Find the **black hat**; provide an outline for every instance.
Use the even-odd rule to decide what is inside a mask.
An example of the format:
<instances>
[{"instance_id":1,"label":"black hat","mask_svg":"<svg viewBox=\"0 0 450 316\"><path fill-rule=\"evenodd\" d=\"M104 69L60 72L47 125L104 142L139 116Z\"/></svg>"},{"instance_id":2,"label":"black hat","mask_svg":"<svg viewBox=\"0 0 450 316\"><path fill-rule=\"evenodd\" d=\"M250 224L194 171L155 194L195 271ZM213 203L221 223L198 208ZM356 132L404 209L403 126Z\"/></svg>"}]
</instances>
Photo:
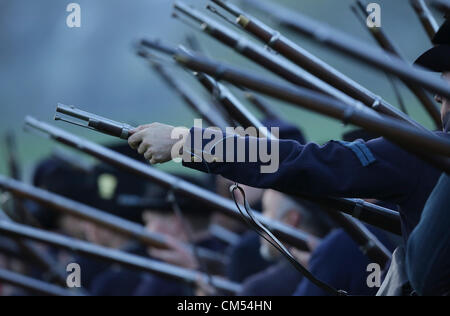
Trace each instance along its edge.
<instances>
[{"instance_id":1,"label":"black hat","mask_svg":"<svg viewBox=\"0 0 450 316\"><path fill-rule=\"evenodd\" d=\"M423 67L434 72L445 72L450 71L450 45L446 44L438 45L431 49L426 52L416 60L415 64Z\"/></svg>"},{"instance_id":2,"label":"black hat","mask_svg":"<svg viewBox=\"0 0 450 316\"><path fill-rule=\"evenodd\" d=\"M426 52L416 60L415 65L421 66L429 70L436 72L443 72L450 71L450 19L447 19L445 23L441 27L433 39L433 42L436 46Z\"/></svg>"}]
</instances>

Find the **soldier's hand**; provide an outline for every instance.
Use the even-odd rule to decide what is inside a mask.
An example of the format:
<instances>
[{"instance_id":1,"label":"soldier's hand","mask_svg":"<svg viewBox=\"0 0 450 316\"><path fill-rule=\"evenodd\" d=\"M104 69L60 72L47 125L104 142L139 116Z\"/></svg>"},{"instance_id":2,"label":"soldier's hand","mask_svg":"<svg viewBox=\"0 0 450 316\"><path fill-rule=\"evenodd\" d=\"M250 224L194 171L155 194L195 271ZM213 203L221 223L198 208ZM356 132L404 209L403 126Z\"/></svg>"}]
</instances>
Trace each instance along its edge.
<instances>
[{"instance_id":1,"label":"soldier's hand","mask_svg":"<svg viewBox=\"0 0 450 316\"><path fill-rule=\"evenodd\" d=\"M173 146L181 139L172 138L172 132L176 129L172 126L159 123L152 123L154 124L144 125L139 127L132 132L132 136L128 140L130 147L138 151L139 154L144 155L145 159L149 161L151 164L164 163L169 161L172 159L171 154Z\"/></svg>"},{"instance_id":2,"label":"soldier's hand","mask_svg":"<svg viewBox=\"0 0 450 316\"><path fill-rule=\"evenodd\" d=\"M148 249L148 252L151 257L173 265L193 270L199 269L199 263L196 259L192 252L186 249L179 244L177 240L171 237L167 237L167 244L170 248L166 250L152 248Z\"/></svg>"}]
</instances>

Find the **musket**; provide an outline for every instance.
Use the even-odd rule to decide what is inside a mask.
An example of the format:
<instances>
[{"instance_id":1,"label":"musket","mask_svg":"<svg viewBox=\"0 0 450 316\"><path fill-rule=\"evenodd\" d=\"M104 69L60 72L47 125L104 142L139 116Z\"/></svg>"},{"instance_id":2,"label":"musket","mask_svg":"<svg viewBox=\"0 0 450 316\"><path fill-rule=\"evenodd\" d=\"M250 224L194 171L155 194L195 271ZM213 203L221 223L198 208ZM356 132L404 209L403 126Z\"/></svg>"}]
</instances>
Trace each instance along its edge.
<instances>
[{"instance_id":1,"label":"musket","mask_svg":"<svg viewBox=\"0 0 450 316\"><path fill-rule=\"evenodd\" d=\"M428 7L424 0L410 0L411 5L416 13L418 17L430 40L432 40L436 34L439 28L439 26Z\"/></svg>"},{"instance_id":2,"label":"musket","mask_svg":"<svg viewBox=\"0 0 450 316\"><path fill-rule=\"evenodd\" d=\"M181 53L175 49L157 42L146 41L147 46L173 57L175 61L189 69L205 73L220 79L264 94L310 110L363 128L377 135L383 136L407 150L418 155L426 161L447 172L450 170L450 141L444 137L428 133L398 120L385 116L380 118L367 113L367 107L357 108L351 107L335 99L304 88L298 87L261 78L261 76L206 59L200 56Z\"/></svg>"},{"instance_id":3,"label":"musket","mask_svg":"<svg viewBox=\"0 0 450 316\"><path fill-rule=\"evenodd\" d=\"M371 45L365 43L315 20L300 13L289 10L274 4L263 0L245 0L245 1L262 10L276 19L280 23L298 33L306 36L337 51L341 52L365 63L371 66L389 73L409 82L423 87L443 97L450 98L450 87L448 83L442 79L439 79L422 68L413 66L405 62L396 56Z\"/></svg>"},{"instance_id":4,"label":"musket","mask_svg":"<svg viewBox=\"0 0 450 316\"><path fill-rule=\"evenodd\" d=\"M357 199L334 199L330 198L319 202L323 205L339 210L367 223L401 236L401 230L400 217L398 213ZM85 146L75 146L74 141L70 142L58 139L57 135L63 132L44 123L39 122L31 118L27 118L26 124L46 132L56 140L61 142L67 145L72 146L85 152ZM294 236L289 236L293 233L292 228L287 226L283 227L276 224L273 229L280 229L279 233L283 236L283 234L287 234L285 238L293 240L299 246L308 248L307 241L311 239L304 233ZM236 217L240 215L232 206L231 209L222 206L221 210L228 214ZM262 125L254 116L253 120L257 121L257 125ZM65 133L67 140L71 134ZM245 116L246 112L241 112L240 115ZM115 167L124 167L120 164ZM170 181L164 184L169 185ZM77 139L79 143L82 140ZM92 152L86 152L88 153L92 155ZM155 175L150 178L154 179ZM96 116L94 113L90 115ZM95 155L94 157L100 158Z\"/></svg>"},{"instance_id":5,"label":"musket","mask_svg":"<svg viewBox=\"0 0 450 316\"><path fill-rule=\"evenodd\" d=\"M276 30L270 27L261 21L250 15L231 3L219 0L211 0L215 3L232 14L237 18L236 23L245 30L253 35L274 50L286 58L307 71L353 98L362 102L367 106L383 114L408 122L413 125L420 128L425 129L425 128L390 104L380 96L375 94L322 60L299 45L295 43Z\"/></svg>"},{"instance_id":6,"label":"musket","mask_svg":"<svg viewBox=\"0 0 450 316\"><path fill-rule=\"evenodd\" d=\"M60 213L70 215L93 223L134 239L148 246L160 249L168 249L167 241L167 237L161 234L150 232L143 226L94 208L58 195L0 175L0 188L16 196L34 201ZM206 261L220 265L224 265L225 259L220 255L207 249L201 248L197 248L200 258ZM192 249L190 245L180 244L187 249Z\"/></svg>"},{"instance_id":7,"label":"musket","mask_svg":"<svg viewBox=\"0 0 450 316\"><path fill-rule=\"evenodd\" d=\"M210 278L203 273L188 269L178 267L146 258L130 254L120 251L96 245L86 242L22 225L0 221L0 232L8 236L19 238L24 238L43 243L83 255L118 264L129 268L151 273L193 285L196 285L198 281L202 281L215 287L225 292L233 294L238 293L241 287L240 285L215 276Z\"/></svg>"},{"instance_id":8,"label":"musket","mask_svg":"<svg viewBox=\"0 0 450 316\"><path fill-rule=\"evenodd\" d=\"M422 104L436 125L439 130L442 130L442 120L440 112L434 101L433 101L428 93L422 88L418 86L403 80L405 84L416 96ZM372 28L368 27L365 28L369 31L380 47L405 61L405 58L401 54L398 48L394 44L381 27ZM360 10L364 16L364 18L361 17L365 25L366 18L369 16L365 5L362 0L357 0L357 6Z\"/></svg>"},{"instance_id":9,"label":"musket","mask_svg":"<svg viewBox=\"0 0 450 316\"><path fill-rule=\"evenodd\" d=\"M73 106L69 106L61 104L58 104L56 111L57 112L54 119L57 121L62 121L74 125L92 130L111 136L117 137L126 140L131 136L131 131L136 128L130 125L118 122L78 109ZM84 125L77 121L81 121L87 123ZM70 119L66 119L65 116L72 118Z\"/></svg>"},{"instance_id":10,"label":"musket","mask_svg":"<svg viewBox=\"0 0 450 316\"><path fill-rule=\"evenodd\" d=\"M241 127L246 128L253 127L257 129L261 135L259 136L269 138L273 137L269 130L244 106L228 88L211 77L202 73L195 73L195 75L198 80L207 90L223 107L226 110L230 117L234 119Z\"/></svg>"},{"instance_id":11,"label":"musket","mask_svg":"<svg viewBox=\"0 0 450 316\"><path fill-rule=\"evenodd\" d=\"M210 108L195 95L192 90L188 89L182 84L174 77L167 72L162 65L150 57L152 57L147 52L143 50L139 50L138 53L139 56L146 59L150 64L152 68L161 78L164 82L178 94L185 103L197 113L209 124L216 127L225 128L227 124L226 120L218 114L213 112Z\"/></svg>"},{"instance_id":12,"label":"musket","mask_svg":"<svg viewBox=\"0 0 450 316\"><path fill-rule=\"evenodd\" d=\"M387 249L376 237L367 230L362 228L363 226L357 221L352 218L351 219L336 211L329 208L329 203L323 203L318 199L314 200L320 205L325 206L324 211L326 211L330 217L345 229L349 234L360 246L364 254L368 256L370 259L384 267L390 259L392 254ZM249 111L242 111L240 107L232 107L236 110L230 114L233 118L237 115L236 122L244 121L248 125L243 127L252 127L263 126L261 122L256 117L250 116L246 113ZM203 78L200 79L208 90L213 93L216 88L217 82L209 76L202 73L197 74ZM231 103L235 103L239 101L228 100L225 95L221 99ZM269 137L276 138L275 134ZM218 93L222 93L220 89ZM399 220L395 223L399 224Z\"/></svg>"},{"instance_id":13,"label":"musket","mask_svg":"<svg viewBox=\"0 0 450 316\"><path fill-rule=\"evenodd\" d=\"M86 153L118 168L136 174L160 185L168 188L174 192L202 202L210 208L222 212L226 215L241 219L241 215L235 208L234 203L213 193L161 171L151 168L144 164L134 161L129 158L77 137L69 133L30 117L27 117L25 122L26 126L31 127L48 135L53 139L61 143ZM337 205L336 209L340 210L365 221L369 224L374 225L397 234L401 235L400 222L400 218L397 212L385 209L359 200L351 199L328 199L327 205ZM256 214L259 220L283 240L288 243L300 249L309 249L308 242L311 238L308 234L304 233L278 222L269 220L262 216Z\"/></svg>"},{"instance_id":14,"label":"musket","mask_svg":"<svg viewBox=\"0 0 450 316\"><path fill-rule=\"evenodd\" d=\"M368 228L359 221L349 215L331 211L331 212L326 209L328 215L333 220L352 238L359 247L360 251L369 258L372 262L377 263L383 268L385 268L391 259L392 254Z\"/></svg>"},{"instance_id":15,"label":"musket","mask_svg":"<svg viewBox=\"0 0 450 316\"><path fill-rule=\"evenodd\" d=\"M6 283L14 286L22 288L38 295L53 296L81 296L81 294L77 292L73 292L64 288L47 283L42 281L3 269L0 269L0 282Z\"/></svg>"},{"instance_id":16,"label":"musket","mask_svg":"<svg viewBox=\"0 0 450 316\"><path fill-rule=\"evenodd\" d=\"M240 54L255 62L286 80L296 85L327 94L351 106L358 108L364 106L361 102L354 99L337 89L305 71L286 61L268 52L264 49L253 43L237 33L222 25L200 12L181 2L175 2L175 9L201 24L202 28L206 33L228 46L234 49ZM366 107L367 112L375 116L379 116L378 112ZM147 44L142 42L144 46Z\"/></svg>"},{"instance_id":17,"label":"musket","mask_svg":"<svg viewBox=\"0 0 450 316\"><path fill-rule=\"evenodd\" d=\"M25 121L26 126L35 130L43 133L58 142L83 152L115 167L139 176L168 189L175 194L189 198L203 203L206 209L218 211L235 218L241 219L241 215L233 202L214 193L155 168L151 168L146 164L136 161L125 156L76 136L60 129L35 119L31 117L27 117ZM279 222L270 220L260 215L257 215L261 222L271 229L279 238L298 249L309 250L308 241L310 240L308 235Z\"/></svg>"},{"instance_id":18,"label":"musket","mask_svg":"<svg viewBox=\"0 0 450 316\"><path fill-rule=\"evenodd\" d=\"M113 160L105 152L107 149L83 140L47 124L38 121L32 118L26 118L26 125L32 127L45 133L57 141L80 150L115 166L138 174L169 188L175 189L173 182L180 182L187 185L183 190L179 184L175 185L180 194L185 194L189 197L205 202L207 204L214 203L216 204L213 208L221 211L228 215L240 218L240 214L227 199L220 198L220 202L213 197L211 192L188 185L184 181L178 180L174 177L170 175L161 173L144 165L146 168L142 171L142 164L128 163L122 162L126 157L116 154L117 157ZM351 215L366 222L396 234L401 235L401 227L399 213L356 199L334 199L330 198L320 202L329 207L335 206L334 208ZM270 221L261 216L261 221L267 225L272 230L276 232L289 243L295 245L301 249L309 249L308 242L311 238L307 234L276 222ZM207 193L206 197L201 196Z\"/></svg>"},{"instance_id":19,"label":"musket","mask_svg":"<svg viewBox=\"0 0 450 316\"><path fill-rule=\"evenodd\" d=\"M46 280L57 284L61 286L66 286L66 277L64 272L52 258L47 255L47 256L38 249L32 244L24 240L18 239L20 240L15 241L18 250L25 256L29 259L36 263L45 273ZM4 211L0 209L0 220L11 222L13 222Z\"/></svg>"},{"instance_id":20,"label":"musket","mask_svg":"<svg viewBox=\"0 0 450 316\"><path fill-rule=\"evenodd\" d=\"M398 212L386 209L358 199L330 199L323 201L319 199L309 197L309 199L325 207L338 209L366 222L373 223L377 226L386 230L397 234L401 234L401 227L400 218ZM248 111L245 108L233 95L229 96L231 92L211 77L202 73L195 73L201 82L210 93L219 95L226 108L231 108L230 115L233 118L244 127L255 127L259 128L264 127L262 123ZM335 217L341 222L345 222L345 218ZM361 208L365 210L363 215L358 213ZM352 223L347 223L346 227L351 227ZM185 50L183 50L187 54L192 54ZM272 139L277 136L271 135ZM389 261L390 256L386 256L386 257Z\"/></svg>"}]
</instances>

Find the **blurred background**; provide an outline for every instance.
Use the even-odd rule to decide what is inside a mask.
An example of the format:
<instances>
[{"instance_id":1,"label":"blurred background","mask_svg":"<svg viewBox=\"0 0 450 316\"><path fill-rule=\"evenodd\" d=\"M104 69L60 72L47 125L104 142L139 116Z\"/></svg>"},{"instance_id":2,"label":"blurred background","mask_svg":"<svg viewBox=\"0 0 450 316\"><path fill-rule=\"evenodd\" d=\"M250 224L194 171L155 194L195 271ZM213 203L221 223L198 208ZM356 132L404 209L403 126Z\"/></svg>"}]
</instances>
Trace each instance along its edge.
<instances>
[{"instance_id":1,"label":"blurred background","mask_svg":"<svg viewBox=\"0 0 450 316\"><path fill-rule=\"evenodd\" d=\"M184 104L135 53L132 45L143 37L157 37L170 44L186 43L186 35L195 34L204 48L208 47L208 53L215 58L266 74L262 69L240 57L214 40L171 17L173 0L77 0L82 9L82 27L70 29L66 24L67 13L66 8L71 1L51 0L32 1L26 0L0 0L0 162L0 173L6 173L5 154L3 139L8 130L16 134L21 163L28 169L39 159L48 154L56 146L51 141L23 131L23 121L26 114L51 123L57 102L76 106L88 111L120 121L137 124L159 121L174 125L191 126L196 116ZM382 26L404 55L411 62L431 45L425 33L407 0L377 0L382 7ZM277 3L302 12L374 45L373 40L350 9L351 0L276 0ZM395 105L398 103L393 90L385 75L330 51L310 41L284 30L283 32L301 45ZM339 138L346 129L341 123L270 100L275 104L277 109L286 118L302 127L309 139L321 143L331 139ZM413 95L402 86L401 91L410 115L429 128L433 126L429 118ZM110 143L113 139L68 126L62 123L54 123L58 126L97 142ZM189 85L203 93L195 81L177 68L169 68ZM183 0L203 10L208 0ZM165 169L181 169L180 165L168 164ZM266 21L266 17L254 14ZM440 23L442 17L436 16Z\"/></svg>"}]
</instances>

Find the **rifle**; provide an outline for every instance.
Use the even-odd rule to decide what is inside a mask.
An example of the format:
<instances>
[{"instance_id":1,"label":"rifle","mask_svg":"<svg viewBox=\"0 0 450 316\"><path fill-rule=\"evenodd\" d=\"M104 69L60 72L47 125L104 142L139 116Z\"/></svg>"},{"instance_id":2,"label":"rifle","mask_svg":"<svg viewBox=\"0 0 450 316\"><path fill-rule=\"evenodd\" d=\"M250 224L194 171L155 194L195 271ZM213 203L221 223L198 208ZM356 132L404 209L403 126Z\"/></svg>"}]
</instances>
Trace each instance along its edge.
<instances>
[{"instance_id":1,"label":"rifle","mask_svg":"<svg viewBox=\"0 0 450 316\"><path fill-rule=\"evenodd\" d=\"M66 277L64 271L58 267L58 263L54 261L51 257L47 256L44 254L32 244L24 240L19 239L15 243L19 252L34 262L46 272L46 280L53 282L61 286L66 286ZM4 211L0 209L0 220L9 222L13 222Z\"/></svg>"},{"instance_id":2,"label":"rifle","mask_svg":"<svg viewBox=\"0 0 450 316\"><path fill-rule=\"evenodd\" d=\"M432 40L436 34L439 28L439 26L437 22L433 16L424 0L410 0L410 3L417 15L430 40Z\"/></svg>"},{"instance_id":3,"label":"rifle","mask_svg":"<svg viewBox=\"0 0 450 316\"><path fill-rule=\"evenodd\" d=\"M197 187L173 176L151 168L144 164L133 161L124 156L92 143L88 142L59 129L29 117L26 120L26 125L42 132L48 135L55 140L66 145L82 151L99 159L117 167L144 177L162 186L170 188L174 193L178 192L193 199L201 201L208 205L213 209L220 211L227 215L241 219L241 215L234 207L233 203L206 190ZM340 210L372 225L377 226L388 231L401 235L400 218L398 213L357 199L336 199L330 198L326 200L321 199L321 203L325 203L329 207ZM280 236L281 239L298 248L308 250L309 248L308 244L309 236L290 227L279 223L268 220L257 214L259 220Z\"/></svg>"},{"instance_id":4,"label":"rifle","mask_svg":"<svg viewBox=\"0 0 450 316\"><path fill-rule=\"evenodd\" d=\"M344 228L355 241L360 245L363 252L370 259L384 267L390 259L392 254L387 249L375 236L357 221L352 218L348 218L339 212L331 209L329 204L321 202L319 199L315 199L315 202L322 206L329 216ZM231 118L236 118L236 122L243 122L248 125L243 127L263 127L262 123L256 118L251 115L243 106L232 106L239 102L234 98L227 98L227 90L219 90L218 92L224 106L233 108L234 111L230 113ZM215 89L223 89L223 86L217 86L217 82L209 76L202 73L197 73L198 78L212 94L216 93ZM271 135L272 138L276 138L276 136Z\"/></svg>"},{"instance_id":5,"label":"rifle","mask_svg":"<svg viewBox=\"0 0 450 316\"><path fill-rule=\"evenodd\" d=\"M442 79L438 79L433 75L419 67L413 67L392 54L383 51L356 39L346 34L301 14L262 0L246 0L246 2L272 16L278 20L281 24L298 33L306 36L337 51L344 53L369 65L375 67L409 82L423 87L432 92L450 99L450 88L447 82Z\"/></svg>"},{"instance_id":6,"label":"rifle","mask_svg":"<svg viewBox=\"0 0 450 316\"><path fill-rule=\"evenodd\" d=\"M438 108L427 92L422 88L416 85L411 84L407 81L403 80L405 84L416 96L420 100L423 105L425 109L433 120L436 125L438 129L442 130L442 120L440 112ZM370 28L366 27L377 42L382 48L403 60L406 61L401 55L398 49L383 30L382 28ZM357 6L360 10L364 16L363 20L365 21L368 16L368 12L366 11L366 7L363 2L363 0L357 0Z\"/></svg>"},{"instance_id":7,"label":"rifle","mask_svg":"<svg viewBox=\"0 0 450 316\"><path fill-rule=\"evenodd\" d=\"M216 81L211 77L202 73L195 73L195 75L198 80L224 108L231 118L235 119L238 124L244 128L255 127L262 135L260 136L269 138L274 137L266 127L262 125L260 121L250 112L245 107L231 92L229 89L222 84Z\"/></svg>"},{"instance_id":8,"label":"rifle","mask_svg":"<svg viewBox=\"0 0 450 316\"><path fill-rule=\"evenodd\" d=\"M60 287L35 279L19 274L4 269L0 269L0 281L18 287L25 289L34 293L38 295L53 296L83 296L79 293L75 293L64 288Z\"/></svg>"},{"instance_id":9,"label":"rifle","mask_svg":"<svg viewBox=\"0 0 450 316\"><path fill-rule=\"evenodd\" d=\"M68 199L41 189L8 178L0 175L0 188L9 192L18 197L32 200L47 207L63 214L67 214L96 224L139 241L148 246L163 249L168 249L165 235L149 232L142 226L83 204ZM212 251L202 248L198 248L198 254L204 260L217 265L223 266L225 261L223 257ZM187 249L193 249L187 245L182 245Z\"/></svg>"},{"instance_id":10,"label":"rifle","mask_svg":"<svg viewBox=\"0 0 450 316\"><path fill-rule=\"evenodd\" d=\"M237 18L236 23L243 29L252 34L271 48L292 62L353 98L362 102L367 106L383 114L402 120L420 128L425 129L425 128L390 104L386 100L370 91L314 55L267 25L228 2L217 0L211 0L215 3L232 14Z\"/></svg>"},{"instance_id":11,"label":"rifle","mask_svg":"<svg viewBox=\"0 0 450 316\"><path fill-rule=\"evenodd\" d=\"M169 174L154 168L150 168L147 164L141 163L103 147L78 137L60 129L35 119L31 117L27 117L25 121L26 126L43 133L58 142L83 152L111 165L123 170L142 177L146 179L170 190L174 193L204 203L206 208L221 212L235 218L241 219L241 215L235 208L235 204L231 201L207 190ZM299 249L305 250L309 250L308 241L309 236L291 227L275 221L272 221L258 214L258 218L285 242Z\"/></svg>"},{"instance_id":12,"label":"rifle","mask_svg":"<svg viewBox=\"0 0 450 316\"><path fill-rule=\"evenodd\" d=\"M143 50L139 50L137 55L149 61L150 64L153 69L169 87L179 94L183 101L197 113L200 114L205 121L212 126L223 128L227 126L227 123L225 119L216 113L212 113L211 109L208 109L206 105L197 98L194 93L190 90L186 89L180 82L166 71L162 65L151 58L152 56Z\"/></svg>"},{"instance_id":13,"label":"rifle","mask_svg":"<svg viewBox=\"0 0 450 316\"><path fill-rule=\"evenodd\" d=\"M58 104L56 111L57 112L54 119L57 121L62 121L74 125L92 130L111 136L117 137L126 140L131 136L131 131L136 128L126 124L117 122L94 114L87 112L83 111L72 106L67 106L62 104ZM87 123L86 125L81 124L77 121L83 121ZM66 119L64 116L70 116L73 119ZM57 113L63 114L62 116Z\"/></svg>"},{"instance_id":14,"label":"rifle","mask_svg":"<svg viewBox=\"0 0 450 316\"><path fill-rule=\"evenodd\" d=\"M91 257L125 266L126 267L163 276L172 279L194 285L200 280L205 282L210 278L203 273L178 267L168 264L126 253L121 251L99 246L86 242L66 237L56 234L18 224L0 221L0 232L8 236L19 238L24 238L43 243ZM236 294L240 289L240 285L223 279L218 277L212 277L209 284L227 293Z\"/></svg>"},{"instance_id":15,"label":"rifle","mask_svg":"<svg viewBox=\"0 0 450 316\"><path fill-rule=\"evenodd\" d=\"M172 56L178 63L191 70L202 72L229 82L236 85L244 87L328 116L341 120L346 124L350 123L366 129L378 135L383 136L409 151L415 153L428 162L445 171L450 171L450 141L444 137L437 136L429 132L420 130L401 121L384 116L380 118L367 113L367 108L357 108L351 107L333 98L300 87L274 82L264 79L260 76L205 59L199 56L194 56L182 53L170 47L146 40L146 46Z\"/></svg>"},{"instance_id":16,"label":"rifle","mask_svg":"<svg viewBox=\"0 0 450 316\"><path fill-rule=\"evenodd\" d=\"M293 65L270 53L258 46L250 42L240 35L221 25L200 12L180 2L175 2L175 9L180 12L191 18L202 25L202 28L207 34L212 36L226 45L236 50L237 52L276 74L282 78L296 85L321 92L331 96L351 106L359 108L363 106L361 102L350 97L339 90L306 72L301 69L292 67ZM370 115L379 116L379 114L371 109L364 107Z\"/></svg>"}]
</instances>

